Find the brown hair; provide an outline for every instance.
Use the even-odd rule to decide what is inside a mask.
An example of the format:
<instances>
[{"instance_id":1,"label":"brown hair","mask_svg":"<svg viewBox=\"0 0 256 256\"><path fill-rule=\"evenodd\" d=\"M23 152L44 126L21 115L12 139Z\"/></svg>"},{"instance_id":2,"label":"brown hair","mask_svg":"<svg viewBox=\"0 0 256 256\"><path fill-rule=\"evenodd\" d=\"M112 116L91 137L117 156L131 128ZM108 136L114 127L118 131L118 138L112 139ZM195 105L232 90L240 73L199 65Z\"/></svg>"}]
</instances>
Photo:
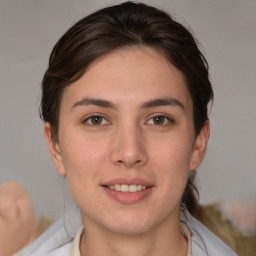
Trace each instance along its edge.
<instances>
[{"instance_id":1,"label":"brown hair","mask_svg":"<svg viewBox=\"0 0 256 256\"><path fill-rule=\"evenodd\" d=\"M58 143L58 125L60 104L63 91L65 87L76 81L85 73L87 68L97 59L114 51L121 48L138 46L143 45L151 47L158 51L171 63L183 73L186 83L188 89L193 101L193 113L195 134L198 135L205 122L208 118L207 107L208 103L213 99L213 93L211 84L209 80L208 64L198 47L197 42L186 28L176 21L168 14L160 10L142 3L132 2L127 2L102 9L84 18L71 27L60 39L54 47L49 60L49 66L44 76L42 83L41 118L46 122L51 124L53 139ZM190 213L194 215L197 209L198 199L198 193L194 183L195 174L191 174L189 178L187 185L185 189L182 201Z\"/></svg>"}]
</instances>

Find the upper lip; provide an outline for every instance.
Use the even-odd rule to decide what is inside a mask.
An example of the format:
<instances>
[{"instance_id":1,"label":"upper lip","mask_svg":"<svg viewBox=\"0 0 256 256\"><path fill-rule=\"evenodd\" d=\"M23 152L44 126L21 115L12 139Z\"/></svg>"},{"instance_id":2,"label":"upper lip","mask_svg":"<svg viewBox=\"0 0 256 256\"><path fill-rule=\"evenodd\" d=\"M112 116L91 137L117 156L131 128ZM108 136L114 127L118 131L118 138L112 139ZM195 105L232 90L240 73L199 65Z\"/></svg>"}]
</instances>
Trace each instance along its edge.
<instances>
[{"instance_id":1,"label":"upper lip","mask_svg":"<svg viewBox=\"0 0 256 256\"><path fill-rule=\"evenodd\" d=\"M110 186L118 184L135 185L142 185L148 187L153 187L153 184L150 182L144 179L135 177L134 178L130 178L120 177L121 178L117 178L109 180L101 184L101 185L106 186Z\"/></svg>"}]
</instances>

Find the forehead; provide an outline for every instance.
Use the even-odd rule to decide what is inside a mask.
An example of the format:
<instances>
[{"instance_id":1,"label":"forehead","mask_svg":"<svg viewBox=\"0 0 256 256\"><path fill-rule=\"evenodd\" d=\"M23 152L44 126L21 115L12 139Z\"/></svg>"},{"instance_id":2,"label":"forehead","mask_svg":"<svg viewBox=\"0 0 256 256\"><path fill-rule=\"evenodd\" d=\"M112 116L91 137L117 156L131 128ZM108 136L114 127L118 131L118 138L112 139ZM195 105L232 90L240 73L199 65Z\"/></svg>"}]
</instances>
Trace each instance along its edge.
<instances>
[{"instance_id":1,"label":"forehead","mask_svg":"<svg viewBox=\"0 0 256 256\"><path fill-rule=\"evenodd\" d=\"M90 97L105 98L118 104L130 103L134 105L143 103L143 102L154 98L171 97L177 98L180 101L187 107L191 105L191 99L182 73L162 56L160 53L149 47L138 47L122 49L116 51L108 55L98 59L90 66L81 78L69 86L65 88L63 95L62 102L65 101L65 106L71 106L75 101L80 100L85 97Z\"/></svg>"}]
</instances>

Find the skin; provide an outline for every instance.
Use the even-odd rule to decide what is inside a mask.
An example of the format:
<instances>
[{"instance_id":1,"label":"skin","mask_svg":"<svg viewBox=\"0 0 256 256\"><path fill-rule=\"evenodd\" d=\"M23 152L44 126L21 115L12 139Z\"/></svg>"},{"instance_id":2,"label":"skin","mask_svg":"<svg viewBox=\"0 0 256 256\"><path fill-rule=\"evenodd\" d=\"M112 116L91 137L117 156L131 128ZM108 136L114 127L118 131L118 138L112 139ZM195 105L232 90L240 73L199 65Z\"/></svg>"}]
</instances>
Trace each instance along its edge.
<instances>
[{"instance_id":1,"label":"skin","mask_svg":"<svg viewBox=\"0 0 256 256\"><path fill-rule=\"evenodd\" d=\"M30 200L28 194L24 188L20 184L16 182L8 182L0 185L0 256L10 256L24 247L29 241L34 231L36 220L35 213Z\"/></svg>"},{"instance_id":2,"label":"skin","mask_svg":"<svg viewBox=\"0 0 256 256\"><path fill-rule=\"evenodd\" d=\"M81 255L89 256L94 255L159 255L187 255L187 242L181 233L179 224L180 202L188 177L189 171L197 168L204 157L209 133L209 121L206 122L199 135L195 137L193 122L192 100L185 83L182 73L178 70L153 49L144 46L133 48L123 49L110 54L96 61L80 79L65 89L62 99L60 109L58 143L52 140L49 122L45 126L45 134L53 161L58 172L66 176L71 192L81 209L86 232L82 239L80 247ZM119 178L141 178L154 185L148 196L139 202L127 204L119 202L109 196L102 187L108 180ZM99 106L94 102L82 101L86 98L104 100L111 103L111 107ZM155 99L172 99L169 105L156 104ZM97 118L91 118L92 115L103 116L99 123L93 124Z\"/></svg>"}]
</instances>

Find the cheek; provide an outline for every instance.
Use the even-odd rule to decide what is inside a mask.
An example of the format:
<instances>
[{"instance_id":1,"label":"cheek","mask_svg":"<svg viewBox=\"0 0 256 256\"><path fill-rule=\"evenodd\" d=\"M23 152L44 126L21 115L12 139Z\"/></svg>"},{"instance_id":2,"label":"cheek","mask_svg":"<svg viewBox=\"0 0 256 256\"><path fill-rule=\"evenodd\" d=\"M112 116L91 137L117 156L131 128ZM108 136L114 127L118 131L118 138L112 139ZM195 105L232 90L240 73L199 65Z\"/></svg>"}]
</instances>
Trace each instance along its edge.
<instances>
[{"instance_id":1,"label":"cheek","mask_svg":"<svg viewBox=\"0 0 256 256\"><path fill-rule=\"evenodd\" d=\"M76 202L80 205L83 201L90 190L90 194L94 193L95 186L91 185L96 183L94 182L98 182L97 177L100 167L100 162L101 154L96 149L94 144L87 142L86 145L80 137L80 139L76 137L70 138L66 138L66 144L63 140L62 149L62 159L64 167L66 173L66 177L70 191L72 195Z\"/></svg>"},{"instance_id":2,"label":"cheek","mask_svg":"<svg viewBox=\"0 0 256 256\"><path fill-rule=\"evenodd\" d=\"M94 168L95 166L97 167L103 160L106 156L106 152L105 147L103 142L100 144L96 141L90 138L85 137L82 133L80 136L78 132L75 136L69 136L71 137L66 136L61 146L62 150L62 157L66 172L78 173L82 173L97 172L98 168Z\"/></svg>"},{"instance_id":3,"label":"cheek","mask_svg":"<svg viewBox=\"0 0 256 256\"><path fill-rule=\"evenodd\" d=\"M77 202L80 200L81 195L87 195L89 190L91 195L91 193L95 193L97 189L96 185L100 183L100 179L106 165L106 159L108 158L109 146L106 141L106 139L97 139L92 136L85 136L84 132L80 132L76 130L76 132L62 134L62 142L60 142L61 152L63 165L66 173L66 177L71 193Z\"/></svg>"},{"instance_id":4,"label":"cheek","mask_svg":"<svg viewBox=\"0 0 256 256\"><path fill-rule=\"evenodd\" d=\"M170 194L181 195L187 182L188 177L191 154L191 150L190 149L192 146L188 139L181 139L177 136L173 138L163 141L162 146L155 147L152 151L152 156L153 162L151 162L154 167L159 174L157 177L160 185L161 183L165 190L171 192Z\"/></svg>"},{"instance_id":5,"label":"cheek","mask_svg":"<svg viewBox=\"0 0 256 256\"><path fill-rule=\"evenodd\" d=\"M191 155L191 152L192 144L189 139L188 136L184 135L185 136L177 136L169 137L159 143L152 145L152 158L161 165L163 170L170 169L170 173L172 171L178 171L176 172L185 171L189 171L189 167Z\"/></svg>"}]
</instances>

